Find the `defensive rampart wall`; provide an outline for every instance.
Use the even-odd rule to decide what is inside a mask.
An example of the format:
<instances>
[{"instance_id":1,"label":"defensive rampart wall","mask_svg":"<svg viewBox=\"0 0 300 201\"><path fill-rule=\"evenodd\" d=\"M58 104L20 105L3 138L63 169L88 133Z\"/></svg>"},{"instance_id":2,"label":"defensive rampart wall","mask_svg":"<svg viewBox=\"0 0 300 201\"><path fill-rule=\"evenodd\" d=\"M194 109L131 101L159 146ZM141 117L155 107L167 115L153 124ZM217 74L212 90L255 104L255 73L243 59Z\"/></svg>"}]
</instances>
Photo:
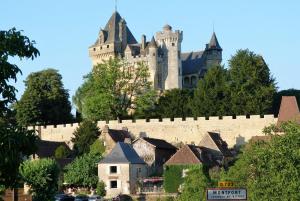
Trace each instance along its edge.
<instances>
[{"instance_id":1,"label":"defensive rampart wall","mask_svg":"<svg viewBox=\"0 0 300 201\"><path fill-rule=\"evenodd\" d=\"M175 143L183 142L184 143L193 143L198 144L207 131L214 131L219 132L222 138L228 143L229 147L242 144L248 141L252 136L263 135L262 130L265 127L277 123L277 119L272 115L266 115L262 116L258 115L253 115L251 116L236 116L235 118L231 116L217 117L211 117L207 118L203 117L199 117L195 120L194 118L187 118L184 120L180 118L170 119L163 118L162 120L154 119L147 120L143 119L138 119L134 121L130 120L123 120L122 122L114 121L98 121L97 124L101 130L106 124L112 129L121 129L126 127L131 134L136 137L144 136L163 139L170 142ZM69 142L71 139L75 130L79 125L76 122L75 124L57 125L58 126L51 125L45 126L31 127L29 128L37 130L42 140L55 141L62 141Z\"/></svg>"}]
</instances>

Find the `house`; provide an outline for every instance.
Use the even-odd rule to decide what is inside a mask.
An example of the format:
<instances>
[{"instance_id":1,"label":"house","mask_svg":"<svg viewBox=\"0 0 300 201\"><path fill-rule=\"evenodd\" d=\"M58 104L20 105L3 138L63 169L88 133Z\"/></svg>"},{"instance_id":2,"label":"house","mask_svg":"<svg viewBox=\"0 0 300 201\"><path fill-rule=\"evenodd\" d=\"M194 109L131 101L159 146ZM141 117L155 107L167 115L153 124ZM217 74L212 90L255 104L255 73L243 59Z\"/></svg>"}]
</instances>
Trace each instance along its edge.
<instances>
[{"instance_id":1,"label":"house","mask_svg":"<svg viewBox=\"0 0 300 201\"><path fill-rule=\"evenodd\" d=\"M199 144L200 147L204 147L209 156L213 158L211 160L215 161L218 165L225 165L225 167L228 163L233 157L233 155L228 148L228 146L226 142L222 139L219 133L213 132L207 132L202 139Z\"/></svg>"},{"instance_id":2,"label":"house","mask_svg":"<svg viewBox=\"0 0 300 201\"><path fill-rule=\"evenodd\" d=\"M204 164L208 166L212 166L214 165L213 162L209 156L206 149L204 147L200 147L195 145L186 144L175 153L164 165L189 165Z\"/></svg>"},{"instance_id":3,"label":"house","mask_svg":"<svg viewBox=\"0 0 300 201\"><path fill-rule=\"evenodd\" d=\"M131 143L132 139L132 138L129 132L128 131L126 127L122 128L122 130L110 129L106 124L102 130L99 138L104 142L105 150L106 154L109 153L118 142L126 142Z\"/></svg>"},{"instance_id":4,"label":"house","mask_svg":"<svg viewBox=\"0 0 300 201\"><path fill-rule=\"evenodd\" d=\"M154 174L162 174L163 172L163 165L172 155L176 153L177 148L171 144L165 141L165 140L146 137L142 137L144 138L139 138L133 142L133 147L139 156L147 163L148 167L148 171L149 175Z\"/></svg>"},{"instance_id":5,"label":"house","mask_svg":"<svg viewBox=\"0 0 300 201\"><path fill-rule=\"evenodd\" d=\"M105 183L106 187L106 193L107 197L111 197L115 196L119 194L135 194L138 188L138 184L142 178L147 177L147 167L145 162L140 158L131 145L123 142L118 142L115 146L105 158L99 162L98 167L98 172L99 180L101 180Z\"/></svg>"}]
</instances>

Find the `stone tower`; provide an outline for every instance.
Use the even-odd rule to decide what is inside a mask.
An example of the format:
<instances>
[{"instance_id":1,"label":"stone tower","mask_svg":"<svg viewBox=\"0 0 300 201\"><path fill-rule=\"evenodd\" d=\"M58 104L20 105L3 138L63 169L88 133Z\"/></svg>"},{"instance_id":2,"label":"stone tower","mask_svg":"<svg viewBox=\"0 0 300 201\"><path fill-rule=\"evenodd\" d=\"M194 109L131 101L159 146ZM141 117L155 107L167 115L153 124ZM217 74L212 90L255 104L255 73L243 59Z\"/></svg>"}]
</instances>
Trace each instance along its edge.
<instances>
[{"instance_id":1,"label":"stone tower","mask_svg":"<svg viewBox=\"0 0 300 201\"><path fill-rule=\"evenodd\" d=\"M182 88L182 76L181 53L181 43L183 38L183 34L182 31L177 30L173 33L172 28L170 25L165 25L162 32L157 32L156 35L156 39L159 47L161 48L162 52L163 61L164 61L162 65L162 78L164 85L161 89L166 90L176 88Z\"/></svg>"},{"instance_id":2,"label":"stone tower","mask_svg":"<svg viewBox=\"0 0 300 201\"><path fill-rule=\"evenodd\" d=\"M124 52L127 44L136 44L137 42L127 26L126 21L122 18L118 12L114 12L107 23L104 29L100 30L96 41L89 49L89 54L92 60L93 65L104 62L102 61L107 59L112 58L119 56L123 57Z\"/></svg>"},{"instance_id":3,"label":"stone tower","mask_svg":"<svg viewBox=\"0 0 300 201\"><path fill-rule=\"evenodd\" d=\"M214 31L213 34L209 43L209 44L206 45L205 54L206 52L206 67L208 68L214 65L217 65L221 63L222 61L222 50L221 46L220 46L215 33Z\"/></svg>"},{"instance_id":4,"label":"stone tower","mask_svg":"<svg viewBox=\"0 0 300 201\"><path fill-rule=\"evenodd\" d=\"M150 42L147 47L148 47L148 64L150 75L150 79L153 83L153 87L156 89L160 88L160 86L158 86L158 48L155 40L153 36Z\"/></svg>"}]
</instances>

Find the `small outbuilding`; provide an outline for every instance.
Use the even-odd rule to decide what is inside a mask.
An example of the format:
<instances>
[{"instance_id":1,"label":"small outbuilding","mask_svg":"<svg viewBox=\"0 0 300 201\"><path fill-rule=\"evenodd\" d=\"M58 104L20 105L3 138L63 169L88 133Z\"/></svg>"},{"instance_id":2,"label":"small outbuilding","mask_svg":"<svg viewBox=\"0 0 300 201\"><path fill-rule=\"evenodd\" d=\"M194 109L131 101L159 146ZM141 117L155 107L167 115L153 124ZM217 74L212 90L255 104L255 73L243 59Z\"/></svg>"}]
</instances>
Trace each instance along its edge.
<instances>
[{"instance_id":1,"label":"small outbuilding","mask_svg":"<svg viewBox=\"0 0 300 201\"><path fill-rule=\"evenodd\" d=\"M98 173L99 179L105 183L106 187L106 197L113 197L119 194L134 194L137 192L140 181L147 176L147 169L146 164L138 155L131 145L123 142L118 142L115 146L106 157L99 162L98 167Z\"/></svg>"},{"instance_id":2,"label":"small outbuilding","mask_svg":"<svg viewBox=\"0 0 300 201\"><path fill-rule=\"evenodd\" d=\"M177 149L176 147L169 143L164 140L160 139L151 138L147 137L142 137L144 138L139 138L133 142L133 147L139 156L147 163L148 167L148 171L149 175L154 174L162 174L163 172L163 165L170 157L176 153Z\"/></svg>"}]
</instances>

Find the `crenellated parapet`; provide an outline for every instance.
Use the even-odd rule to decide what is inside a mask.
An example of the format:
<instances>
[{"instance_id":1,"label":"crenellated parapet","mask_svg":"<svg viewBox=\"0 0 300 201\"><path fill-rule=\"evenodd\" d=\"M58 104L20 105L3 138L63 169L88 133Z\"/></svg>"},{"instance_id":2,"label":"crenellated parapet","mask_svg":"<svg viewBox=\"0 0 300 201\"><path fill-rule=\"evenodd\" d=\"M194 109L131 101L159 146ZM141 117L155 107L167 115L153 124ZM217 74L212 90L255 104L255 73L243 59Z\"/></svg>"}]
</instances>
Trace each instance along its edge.
<instances>
[{"instance_id":1,"label":"crenellated parapet","mask_svg":"<svg viewBox=\"0 0 300 201\"><path fill-rule=\"evenodd\" d=\"M158 119L147 119L125 120L119 121L115 120L105 121L98 121L97 124L101 130L106 124L112 129L121 129L126 127L131 134L136 137L145 136L162 139L172 143L180 143L178 142L198 144L205 133L211 131L219 132L222 138L228 143L229 147L232 147L237 144L239 145L244 143L254 136L264 135L262 131L264 127L277 123L277 118L272 115L266 115L262 116L258 115L251 115L249 116L237 116L235 117L231 116L215 117L217 116L209 117L201 117L195 118L191 117L185 118L176 118L172 119L168 118ZM74 132L79 125L77 122L73 124L39 126L32 126L27 129L34 129L42 140L65 142L70 142Z\"/></svg>"}]
</instances>

